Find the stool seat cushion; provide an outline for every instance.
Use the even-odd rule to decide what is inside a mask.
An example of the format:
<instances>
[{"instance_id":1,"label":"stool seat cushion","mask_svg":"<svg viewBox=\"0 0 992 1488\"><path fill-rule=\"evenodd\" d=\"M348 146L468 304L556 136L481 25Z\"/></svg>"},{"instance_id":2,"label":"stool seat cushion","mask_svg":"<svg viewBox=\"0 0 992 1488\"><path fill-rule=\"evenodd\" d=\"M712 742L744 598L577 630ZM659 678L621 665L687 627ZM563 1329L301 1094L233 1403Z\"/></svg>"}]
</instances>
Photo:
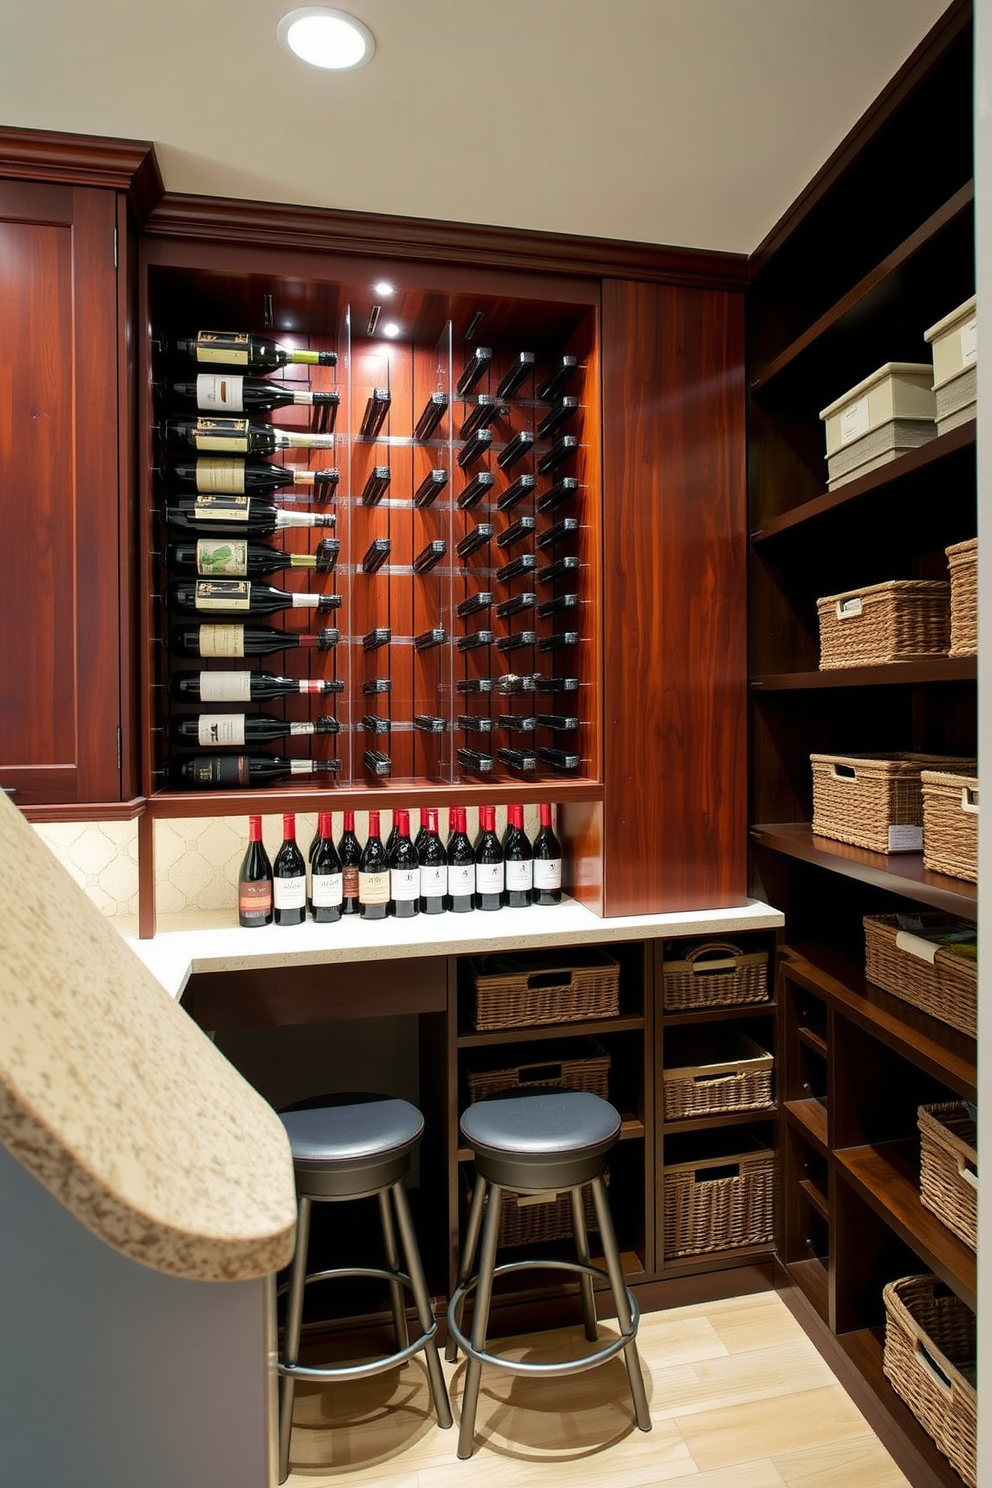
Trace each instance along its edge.
<instances>
[{"instance_id":1,"label":"stool seat cushion","mask_svg":"<svg viewBox=\"0 0 992 1488\"><path fill-rule=\"evenodd\" d=\"M475 1103L464 1112L460 1124L464 1139L475 1151L522 1161L545 1162L550 1159L565 1159L604 1150L618 1139L621 1123L619 1114L609 1102L589 1092L558 1090L515 1092L489 1097Z\"/></svg>"},{"instance_id":2,"label":"stool seat cushion","mask_svg":"<svg viewBox=\"0 0 992 1488\"><path fill-rule=\"evenodd\" d=\"M414 1105L402 1099L365 1093L310 1098L283 1109L280 1114L291 1144L294 1163L298 1171L316 1168L373 1166L383 1159L400 1155L417 1144L423 1134L424 1118Z\"/></svg>"}]
</instances>

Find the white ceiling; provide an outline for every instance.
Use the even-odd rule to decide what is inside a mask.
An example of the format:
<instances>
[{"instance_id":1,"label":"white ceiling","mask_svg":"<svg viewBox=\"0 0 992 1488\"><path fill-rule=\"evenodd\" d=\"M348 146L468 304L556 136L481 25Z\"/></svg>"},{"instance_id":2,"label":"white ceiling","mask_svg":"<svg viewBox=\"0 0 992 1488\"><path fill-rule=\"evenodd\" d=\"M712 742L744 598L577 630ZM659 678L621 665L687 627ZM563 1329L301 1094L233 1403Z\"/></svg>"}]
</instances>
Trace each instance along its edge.
<instances>
[{"instance_id":1,"label":"white ceiling","mask_svg":"<svg viewBox=\"0 0 992 1488\"><path fill-rule=\"evenodd\" d=\"M378 50L368 67L337 75L310 69L283 51L275 37L276 20L301 0L0 0L0 124L154 140L167 189L746 252L752 251L944 9L947 0L338 0L373 29Z\"/></svg>"}]
</instances>

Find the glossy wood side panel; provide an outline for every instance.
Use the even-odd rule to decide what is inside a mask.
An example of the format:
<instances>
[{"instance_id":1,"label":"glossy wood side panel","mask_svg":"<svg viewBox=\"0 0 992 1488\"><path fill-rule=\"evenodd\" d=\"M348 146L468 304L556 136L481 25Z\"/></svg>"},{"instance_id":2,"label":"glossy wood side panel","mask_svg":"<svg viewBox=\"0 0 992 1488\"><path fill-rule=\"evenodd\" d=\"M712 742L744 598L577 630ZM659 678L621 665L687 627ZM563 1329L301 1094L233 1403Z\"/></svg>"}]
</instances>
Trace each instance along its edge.
<instances>
[{"instance_id":1,"label":"glossy wood side panel","mask_svg":"<svg viewBox=\"0 0 992 1488\"><path fill-rule=\"evenodd\" d=\"M740 904L746 895L745 787L746 719L745 457L743 297L730 294L609 281L603 288L604 614L604 914L609 915Z\"/></svg>"},{"instance_id":2,"label":"glossy wood side panel","mask_svg":"<svg viewBox=\"0 0 992 1488\"><path fill-rule=\"evenodd\" d=\"M118 606L118 294L114 250L116 195L111 191L0 181L0 321L4 328L0 365L0 467L2 471L4 544L0 561L0 632L18 642L8 649L0 687L0 710L4 715L1 780L16 789L18 805L119 799L120 617Z\"/></svg>"},{"instance_id":3,"label":"glossy wood side panel","mask_svg":"<svg viewBox=\"0 0 992 1488\"><path fill-rule=\"evenodd\" d=\"M0 175L25 178L35 181L53 181L107 188L126 192L140 219L151 210L164 192L153 143L119 138L4 127L0 131Z\"/></svg>"}]
</instances>

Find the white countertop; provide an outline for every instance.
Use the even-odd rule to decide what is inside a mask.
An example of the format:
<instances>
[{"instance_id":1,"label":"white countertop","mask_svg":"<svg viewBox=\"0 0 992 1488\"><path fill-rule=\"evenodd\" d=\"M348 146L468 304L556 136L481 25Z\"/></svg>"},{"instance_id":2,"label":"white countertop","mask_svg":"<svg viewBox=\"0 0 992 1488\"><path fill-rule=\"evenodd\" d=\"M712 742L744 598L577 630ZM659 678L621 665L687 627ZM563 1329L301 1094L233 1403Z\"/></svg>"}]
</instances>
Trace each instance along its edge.
<instances>
[{"instance_id":1,"label":"white countertop","mask_svg":"<svg viewBox=\"0 0 992 1488\"><path fill-rule=\"evenodd\" d=\"M716 936L783 926L784 915L758 900L735 908L604 918L566 897L559 906L442 915L372 921L349 915L336 923L245 929L231 923L231 915L224 912L189 912L177 917L161 917L153 939L138 939L136 921L113 921L129 945L173 998L180 998L191 973L251 970L379 959L488 953L574 944L598 944L665 937Z\"/></svg>"}]
</instances>

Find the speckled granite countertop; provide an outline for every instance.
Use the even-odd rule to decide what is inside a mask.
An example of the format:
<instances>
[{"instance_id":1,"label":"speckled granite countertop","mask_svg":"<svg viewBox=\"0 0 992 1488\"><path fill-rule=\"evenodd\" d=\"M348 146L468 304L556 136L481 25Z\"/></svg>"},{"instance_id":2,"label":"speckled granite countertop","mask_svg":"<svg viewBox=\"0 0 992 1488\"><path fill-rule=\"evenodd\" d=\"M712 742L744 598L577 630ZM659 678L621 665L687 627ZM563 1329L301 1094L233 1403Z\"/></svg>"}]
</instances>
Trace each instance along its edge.
<instances>
[{"instance_id":1,"label":"speckled granite countertop","mask_svg":"<svg viewBox=\"0 0 992 1488\"><path fill-rule=\"evenodd\" d=\"M0 920L0 1138L12 1154L88 1228L121 1253L162 1272L195 1280L242 1280L271 1273L290 1260L295 1226L294 1182L288 1141L278 1117L191 1021L108 920L103 918L15 808L0 796L0 880L4 913Z\"/></svg>"}]
</instances>

